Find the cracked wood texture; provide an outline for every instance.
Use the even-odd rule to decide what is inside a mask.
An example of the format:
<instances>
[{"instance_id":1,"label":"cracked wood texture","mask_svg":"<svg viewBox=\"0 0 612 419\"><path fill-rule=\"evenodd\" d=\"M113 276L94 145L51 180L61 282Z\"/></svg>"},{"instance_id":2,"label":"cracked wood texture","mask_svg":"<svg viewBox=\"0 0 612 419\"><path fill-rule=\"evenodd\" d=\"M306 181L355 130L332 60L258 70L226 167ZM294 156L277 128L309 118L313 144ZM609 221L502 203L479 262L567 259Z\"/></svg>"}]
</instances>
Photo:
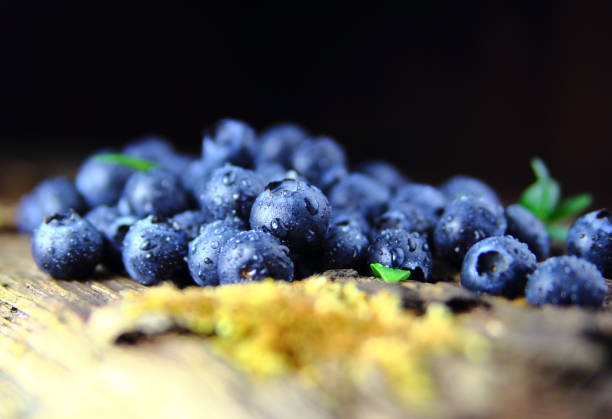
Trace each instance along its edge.
<instances>
[{"instance_id":1,"label":"cracked wood texture","mask_svg":"<svg viewBox=\"0 0 612 419\"><path fill-rule=\"evenodd\" d=\"M492 343L492 359L480 367L463 363L451 357L437 361L430 367L443 401L430 409L414 411L393 401L381 386L374 383L358 390L337 386L337 391L323 395L314 388L305 388L290 377L266 382L253 382L205 349L200 338L173 331L128 345L98 341L87 328L91 313L103 306L120 301L122 291L139 291L145 288L127 278L100 276L87 281L66 281L50 279L39 271L30 258L28 237L7 232L0 235L0 417L15 418L121 417L148 418L158 417L263 418L312 417L325 418L414 417L556 417L612 417L612 314L609 303L601 312L589 312L573 308L529 308L524 303L476 296L451 283L423 284L411 282L390 285L368 278L360 278L352 271L328 272L329 276L338 281L357 281L359 288L372 294L383 288L399 294L406 309L421 312L432 302L444 303L471 327L489 337Z\"/></svg>"}]
</instances>

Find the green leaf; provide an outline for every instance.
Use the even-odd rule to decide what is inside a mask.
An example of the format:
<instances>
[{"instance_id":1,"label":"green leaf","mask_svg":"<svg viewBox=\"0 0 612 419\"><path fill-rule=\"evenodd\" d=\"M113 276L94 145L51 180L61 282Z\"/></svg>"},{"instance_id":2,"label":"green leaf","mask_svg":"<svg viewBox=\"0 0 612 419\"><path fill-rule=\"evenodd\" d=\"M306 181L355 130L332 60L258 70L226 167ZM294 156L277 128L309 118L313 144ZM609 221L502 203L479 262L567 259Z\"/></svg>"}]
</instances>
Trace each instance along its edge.
<instances>
[{"instance_id":1,"label":"green leaf","mask_svg":"<svg viewBox=\"0 0 612 419\"><path fill-rule=\"evenodd\" d=\"M554 224L550 224L546 226L549 234L552 239L562 242L564 242L567 240L569 229L569 227L562 225Z\"/></svg>"},{"instance_id":2,"label":"green leaf","mask_svg":"<svg viewBox=\"0 0 612 419\"><path fill-rule=\"evenodd\" d=\"M151 162L152 161L136 158L125 154L117 153L101 153L94 156L94 160L104 162L113 163L129 167L136 170L141 171L147 171L154 168L158 167L157 163Z\"/></svg>"},{"instance_id":3,"label":"green leaf","mask_svg":"<svg viewBox=\"0 0 612 419\"><path fill-rule=\"evenodd\" d=\"M560 188L557 182L551 178L540 178L536 182L531 185L524 191L519 199L519 204L531 211L538 218L543 221L548 221L556 207L559 199L560 192Z\"/></svg>"},{"instance_id":4,"label":"green leaf","mask_svg":"<svg viewBox=\"0 0 612 419\"><path fill-rule=\"evenodd\" d=\"M536 157L531 160L531 163L532 169L536 177L536 179L540 180L547 179L551 179L548 169L544 162L540 158Z\"/></svg>"},{"instance_id":5,"label":"green leaf","mask_svg":"<svg viewBox=\"0 0 612 419\"><path fill-rule=\"evenodd\" d=\"M409 278L411 273L410 271L398 269L390 268L378 263L369 265L374 276L378 277L389 283L393 283L405 280Z\"/></svg>"},{"instance_id":6,"label":"green leaf","mask_svg":"<svg viewBox=\"0 0 612 419\"><path fill-rule=\"evenodd\" d=\"M555 208L554 212L550 215L549 220L552 221L562 220L568 218L576 216L590 206L592 202L592 196L589 194L580 194L569 198L568 198L563 201Z\"/></svg>"}]
</instances>

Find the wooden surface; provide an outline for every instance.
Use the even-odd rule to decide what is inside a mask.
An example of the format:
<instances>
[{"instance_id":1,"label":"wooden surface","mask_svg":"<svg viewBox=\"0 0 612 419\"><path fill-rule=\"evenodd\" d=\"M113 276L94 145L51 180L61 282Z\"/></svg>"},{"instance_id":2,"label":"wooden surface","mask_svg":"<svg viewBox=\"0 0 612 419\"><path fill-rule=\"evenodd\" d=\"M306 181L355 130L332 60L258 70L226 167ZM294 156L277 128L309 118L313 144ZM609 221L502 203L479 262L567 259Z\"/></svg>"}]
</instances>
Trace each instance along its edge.
<instances>
[{"instance_id":1,"label":"wooden surface","mask_svg":"<svg viewBox=\"0 0 612 419\"><path fill-rule=\"evenodd\" d=\"M612 313L609 307L599 312L556 308L532 309L520 301L510 302L501 299L481 298L448 283L390 285L364 278L355 278L352 272L330 273L338 281L357 281L361 290L374 293L383 288L400 295L407 310L422 313L431 302L443 303L460 316L461 322L491 340L492 356L485 362L473 364L449 357L435 359L430 366L439 394L437 402L425 409L414 409L397 401L376 380L354 387L338 383L331 391L305 387L290 376L272 380L261 381L250 379L213 354L200 337L174 331L121 345L97 335L90 322L97 313L121 302L123 291L140 292L145 288L126 278L100 276L92 280L79 282L52 280L36 269L29 254L29 238L5 232L0 237L0 417L14 418L121 417L149 418L166 417L280 418L297 417L498 417L612 417Z\"/></svg>"}]
</instances>

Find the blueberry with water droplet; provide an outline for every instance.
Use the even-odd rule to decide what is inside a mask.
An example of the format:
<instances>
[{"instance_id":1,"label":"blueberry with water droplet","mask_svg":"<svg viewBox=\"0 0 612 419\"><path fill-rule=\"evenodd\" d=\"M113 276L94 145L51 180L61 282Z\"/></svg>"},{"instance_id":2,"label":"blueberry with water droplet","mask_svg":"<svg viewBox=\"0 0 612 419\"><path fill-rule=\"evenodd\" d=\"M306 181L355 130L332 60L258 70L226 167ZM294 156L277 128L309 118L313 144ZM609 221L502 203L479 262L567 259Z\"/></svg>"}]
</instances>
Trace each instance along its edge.
<instances>
[{"instance_id":1,"label":"blueberry with water droplet","mask_svg":"<svg viewBox=\"0 0 612 419\"><path fill-rule=\"evenodd\" d=\"M103 236L93 225L73 211L47 216L33 234L31 246L33 259L40 269L55 278L68 279L83 279L92 275L96 266L101 260L104 245Z\"/></svg>"},{"instance_id":2,"label":"blueberry with water droplet","mask_svg":"<svg viewBox=\"0 0 612 419\"><path fill-rule=\"evenodd\" d=\"M216 219L223 219L230 216L237 216L243 219L248 219L254 199L264 190L264 185L263 181L255 172L228 164L227 164L213 171L210 179L205 185L202 190L198 191L197 197L202 207L207 209L210 214Z\"/></svg>"},{"instance_id":3,"label":"blueberry with water droplet","mask_svg":"<svg viewBox=\"0 0 612 419\"><path fill-rule=\"evenodd\" d=\"M520 205L515 204L509 206L505 209L505 213L507 221L507 229L506 233L516 238L527 245L531 251L535 254L538 260L545 260L550 254L550 240L549 235L543 223L538 219L531 212Z\"/></svg>"},{"instance_id":4,"label":"blueberry with water droplet","mask_svg":"<svg viewBox=\"0 0 612 419\"><path fill-rule=\"evenodd\" d=\"M363 174L355 173L345 177L332 188L329 192L329 199L330 203L334 209L355 210L362 212L368 219L373 219L379 215L384 211L391 196L389 189L386 185L375 180Z\"/></svg>"},{"instance_id":5,"label":"blueberry with water droplet","mask_svg":"<svg viewBox=\"0 0 612 419\"><path fill-rule=\"evenodd\" d=\"M374 237L367 250L366 260L368 264L373 264L378 263L391 268L410 270L411 274L410 279L414 280L425 281L429 279L432 266L432 256L427 245L426 238L415 232L410 233L401 229L399 230L384 230Z\"/></svg>"},{"instance_id":6,"label":"blueberry with water droplet","mask_svg":"<svg viewBox=\"0 0 612 419\"><path fill-rule=\"evenodd\" d=\"M595 265L583 259L573 256L562 256L551 258L542 263L529 277L526 289L526 296L529 303L535 305L551 304L556 305L576 305L585 307L600 308L604 303L608 290L607 283Z\"/></svg>"},{"instance_id":7,"label":"blueberry with water droplet","mask_svg":"<svg viewBox=\"0 0 612 419\"><path fill-rule=\"evenodd\" d=\"M188 210L191 204L191 199L189 194L185 189L178 175L164 169L155 169L145 172L135 172L128 180L124 190L123 195L132 213L139 217L144 217L148 215L153 215L170 216Z\"/></svg>"},{"instance_id":8,"label":"blueberry with water droplet","mask_svg":"<svg viewBox=\"0 0 612 419\"><path fill-rule=\"evenodd\" d=\"M468 251L463 261L461 273L461 285L467 289L480 293L505 296L509 298L514 298L524 294L527 278L536 268L536 257L525 244L510 236L496 236L487 238L474 244Z\"/></svg>"},{"instance_id":9,"label":"blueberry with water droplet","mask_svg":"<svg viewBox=\"0 0 612 419\"><path fill-rule=\"evenodd\" d=\"M175 229L168 221L161 220L151 215L138 221L131 226L124 239L122 254L125 269L131 278L145 285L152 285L164 280L171 280L180 283L184 280L187 272L185 257L187 253L187 239L184 233Z\"/></svg>"},{"instance_id":10,"label":"blueberry with water droplet","mask_svg":"<svg viewBox=\"0 0 612 419\"><path fill-rule=\"evenodd\" d=\"M261 231L243 231L230 238L224 245L218 258L217 269L220 284L226 284L255 281L260 281L266 278L272 278L278 280L292 281L294 277L294 265L285 246L272 235Z\"/></svg>"},{"instance_id":11,"label":"blueberry with water droplet","mask_svg":"<svg viewBox=\"0 0 612 419\"><path fill-rule=\"evenodd\" d=\"M434 230L433 240L438 257L443 258L452 265L459 268L468 249L478 241L487 237L504 235L506 228L506 221L502 207L493 203L487 199L474 197L469 195L463 195L449 203Z\"/></svg>"},{"instance_id":12,"label":"blueberry with water droplet","mask_svg":"<svg viewBox=\"0 0 612 419\"><path fill-rule=\"evenodd\" d=\"M612 278L612 212L607 209L600 209L589 213L577 219L569 231L567 242L568 253L574 255L584 258L595 265L605 278Z\"/></svg>"},{"instance_id":13,"label":"blueberry with water droplet","mask_svg":"<svg viewBox=\"0 0 612 419\"><path fill-rule=\"evenodd\" d=\"M189 270L192 278L197 285L204 286L219 285L219 279L217 269L217 263L219 255L224 244L232 237L242 230L242 225L231 220L218 220L204 226L198 236L189 245L189 249L187 259Z\"/></svg>"},{"instance_id":14,"label":"blueberry with water droplet","mask_svg":"<svg viewBox=\"0 0 612 419\"><path fill-rule=\"evenodd\" d=\"M256 199L252 207L250 217L250 224L252 229L271 233L292 249L299 250L319 244L328 228L330 219L330 204L324 194L316 187L297 179L287 179L281 182L269 185Z\"/></svg>"}]
</instances>

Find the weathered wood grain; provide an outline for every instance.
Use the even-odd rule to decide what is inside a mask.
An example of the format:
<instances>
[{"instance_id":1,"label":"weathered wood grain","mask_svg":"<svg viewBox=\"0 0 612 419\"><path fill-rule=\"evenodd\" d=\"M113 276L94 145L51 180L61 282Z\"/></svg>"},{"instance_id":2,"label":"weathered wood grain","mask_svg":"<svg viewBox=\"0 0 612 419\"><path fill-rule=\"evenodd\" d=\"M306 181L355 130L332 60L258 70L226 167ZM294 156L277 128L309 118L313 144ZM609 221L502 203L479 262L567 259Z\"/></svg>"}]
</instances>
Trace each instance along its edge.
<instances>
[{"instance_id":1,"label":"weathered wood grain","mask_svg":"<svg viewBox=\"0 0 612 419\"><path fill-rule=\"evenodd\" d=\"M30 258L28 238L10 233L0 234L0 417L56 418L79 417L171 417L276 418L299 417L515 417L609 417L612 412L612 315L610 311L590 312L572 308L529 309L523 302L478 297L449 283L388 285L346 272L330 273L340 281L358 281L360 289L371 292L384 288L400 294L405 308L419 312L432 302L442 302L458 313L468 325L489 338L494 346L491 360L481 365L470 364L451 357L437 360L430 366L441 394L441 403L425 411L413 411L393 400L376 377L358 388L346 387L340 381L333 391L305 388L290 377L269 381L252 381L212 354L200 337L171 332L131 345L117 345L94 336L88 322L93 311L121 301L123 291L140 292L144 287L126 278L105 276L101 271L95 279L80 282L52 280L37 270Z\"/></svg>"}]
</instances>

